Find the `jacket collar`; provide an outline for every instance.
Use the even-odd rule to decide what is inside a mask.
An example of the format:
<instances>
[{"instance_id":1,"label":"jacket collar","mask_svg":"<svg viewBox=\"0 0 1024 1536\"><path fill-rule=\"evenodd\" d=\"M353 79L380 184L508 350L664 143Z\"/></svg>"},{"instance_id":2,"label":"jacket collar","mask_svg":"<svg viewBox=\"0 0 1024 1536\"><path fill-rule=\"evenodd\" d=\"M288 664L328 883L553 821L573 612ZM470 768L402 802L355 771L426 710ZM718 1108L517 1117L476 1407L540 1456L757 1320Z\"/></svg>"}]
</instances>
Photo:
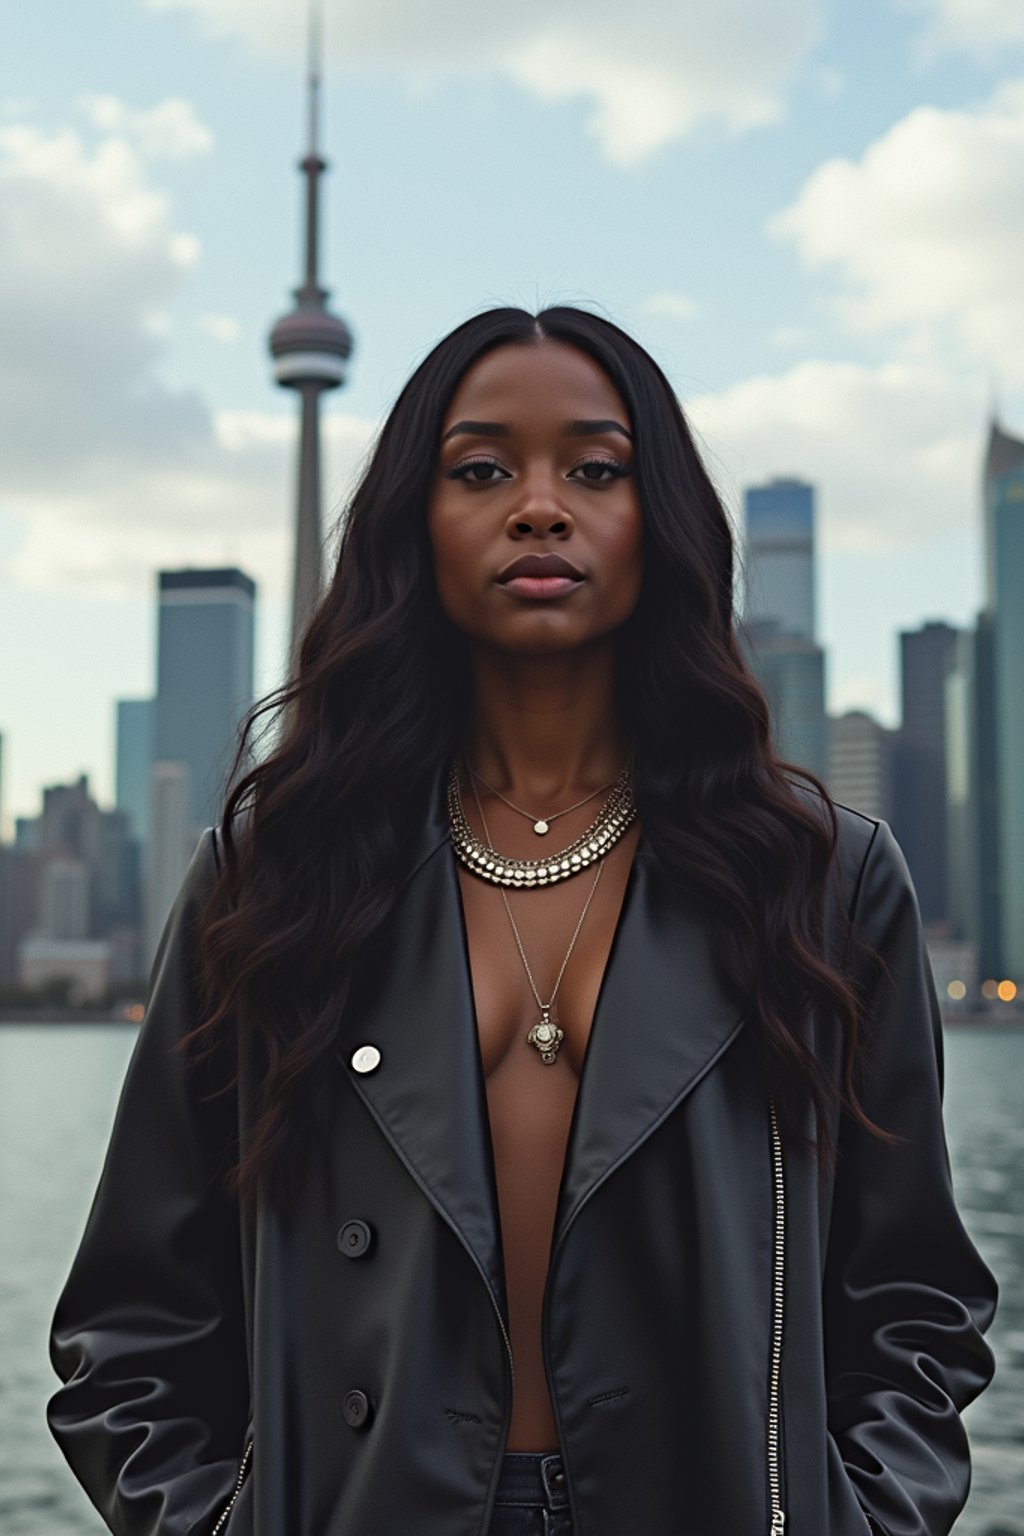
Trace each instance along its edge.
<instances>
[{"instance_id":1,"label":"jacket collar","mask_svg":"<svg viewBox=\"0 0 1024 1536\"><path fill-rule=\"evenodd\" d=\"M429 807L412 861L382 942L371 946L348 991L335 1054L398 1156L471 1253L507 1315L492 1141L477 1030L464 912L444 800L446 764L432 774ZM713 973L706 929L695 906L672 886L660 859L641 831L598 998L571 1123L555 1219L552 1255L582 1206L614 1168L643 1142L697 1084L739 1032L744 1022ZM352 1053L362 1044L372 1044L382 1053L379 1066L365 1074L351 1067Z\"/></svg>"}]
</instances>

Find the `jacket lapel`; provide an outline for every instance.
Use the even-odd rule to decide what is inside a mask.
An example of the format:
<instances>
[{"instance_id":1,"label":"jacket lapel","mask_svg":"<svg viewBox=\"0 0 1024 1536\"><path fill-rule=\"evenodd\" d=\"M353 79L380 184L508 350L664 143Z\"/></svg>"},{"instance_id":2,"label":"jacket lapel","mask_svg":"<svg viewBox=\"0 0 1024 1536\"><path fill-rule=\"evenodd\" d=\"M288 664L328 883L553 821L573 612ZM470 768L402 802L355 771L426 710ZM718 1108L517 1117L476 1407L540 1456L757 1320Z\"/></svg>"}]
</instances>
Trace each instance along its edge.
<instances>
[{"instance_id":1,"label":"jacket lapel","mask_svg":"<svg viewBox=\"0 0 1024 1536\"><path fill-rule=\"evenodd\" d=\"M739 1032L745 1020L718 982L712 967L707 934L694 905L674 888L660 859L642 833L634 858L618 923L598 997L572 1121L556 1215L553 1248L559 1243L583 1204L611 1172L644 1141L697 1084Z\"/></svg>"},{"instance_id":2,"label":"jacket lapel","mask_svg":"<svg viewBox=\"0 0 1024 1536\"><path fill-rule=\"evenodd\" d=\"M444 772L439 767L432 776L429 805L405 880L386 928L355 966L334 1052L404 1165L470 1252L507 1316L493 1155L460 891L444 801ZM381 1054L379 1066L363 1074L351 1066L352 1053L362 1044L375 1045Z\"/></svg>"},{"instance_id":3,"label":"jacket lapel","mask_svg":"<svg viewBox=\"0 0 1024 1536\"><path fill-rule=\"evenodd\" d=\"M339 1061L405 1166L468 1249L507 1316L493 1152L475 1013L465 920L445 810L443 770L436 770L421 838L385 934L355 969L335 1050ZM674 890L657 855L641 834L598 998L575 1105L558 1199L552 1251L596 1188L676 1107L738 1034L744 1021L713 974L705 929L693 904ZM352 1054L362 1044L375 1045L381 1053L380 1066L365 1074L351 1067Z\"/></svg>"}]
</instances>

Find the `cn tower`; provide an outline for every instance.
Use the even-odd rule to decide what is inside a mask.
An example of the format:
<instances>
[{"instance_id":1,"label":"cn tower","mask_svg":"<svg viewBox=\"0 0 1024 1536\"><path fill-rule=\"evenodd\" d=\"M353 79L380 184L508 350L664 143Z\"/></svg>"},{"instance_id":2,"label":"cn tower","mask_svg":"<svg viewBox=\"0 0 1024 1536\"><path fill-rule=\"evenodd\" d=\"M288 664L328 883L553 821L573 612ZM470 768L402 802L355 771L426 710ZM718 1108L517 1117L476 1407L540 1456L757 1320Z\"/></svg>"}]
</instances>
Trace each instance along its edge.
<instances>
[{"instance_id":1,"label":"cn tower","mask_svg":"<svg viewBox=\"0 0 1024 1536\"><path fill-rule=\"evenodd\" d=\"M352 347L352 334L343 320L330 313L325 303L330 291L320 286L318 275L319 178L328 166L318 149L318 130L322 27L319 9L314 3L309 14L309 149L298 165L306 179L305 276L301 287L294 290L295 307L275 323L268 339L277 385L297 391L301 399L301 423L290 641L290 672L296 668L302 634L319 600L322 588L321 541L319 407L321 392L342 385Z\"/></svg>"}]
</instances>

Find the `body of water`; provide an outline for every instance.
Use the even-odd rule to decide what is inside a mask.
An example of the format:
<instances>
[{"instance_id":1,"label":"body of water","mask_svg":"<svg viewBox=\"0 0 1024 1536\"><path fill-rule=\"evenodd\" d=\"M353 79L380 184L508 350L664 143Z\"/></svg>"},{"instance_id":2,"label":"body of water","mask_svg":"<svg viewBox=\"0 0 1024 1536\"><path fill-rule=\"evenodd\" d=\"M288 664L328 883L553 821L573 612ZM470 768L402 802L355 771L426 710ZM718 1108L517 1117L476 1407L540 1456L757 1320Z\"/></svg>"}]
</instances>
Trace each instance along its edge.
<instances>
[{"instance_id":1,"label":"body of water","mask_svg":"<svg viewBox=\"0 0 1024 1536\"><path fill-rule=\"evenodd\" d=\"M65 1464L45 1425L44 1404L57 1383L48 1361L47 1340L52 1311L78 1242L98 1176L135 1030L130 1025L0 1025L0 1447L0 1531L5 1536L102 1536L105 1528ZM957 1194L968 1229L1001 1284L1000 1306L988 1337L998 1358L995 1381L965 1413L973 1454L972 1496L956 1528L957 1536L1024 1536L1024 1122L1020 1091L1024 1076L1024 1029L961 1025L946 1031L946 1121Z\"/></svg>"}]
</instances>

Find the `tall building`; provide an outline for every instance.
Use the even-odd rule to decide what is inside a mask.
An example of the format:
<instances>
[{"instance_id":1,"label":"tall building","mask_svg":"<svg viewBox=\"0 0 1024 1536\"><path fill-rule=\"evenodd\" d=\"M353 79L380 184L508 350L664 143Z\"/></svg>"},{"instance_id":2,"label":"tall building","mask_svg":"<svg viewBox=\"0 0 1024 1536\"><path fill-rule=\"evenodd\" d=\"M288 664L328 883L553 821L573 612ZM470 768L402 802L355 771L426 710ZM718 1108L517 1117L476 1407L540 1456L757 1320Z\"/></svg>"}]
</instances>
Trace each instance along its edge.
<instances>
[{"instance_id":1,"label":"tall building","mask_svg":"<svg viewBox=\"0 0 1024 1536\"><path fill-rule=\"evenodd\" d=\"M38 932L44 937L57 940L76 940L90 938L90 871L85 862L78 858L59 855L48 860L42 867Z\"/></svg>"},{"instance_id":2,"label":"tall building","mask_svg":"<svg viewBox=\"0 0 1024 1536\"><path fill-rule=\"evenodd\" d=\"M959 646L946 694L951 706L950 731L955 739L958 722L967 734L949 745L951 900L954 931L977 946L980 975L985 979L1024 978L1024 758L1024 668L1021 663L1024 628L1024 441L1005 432L995 415L990 421L982 469L982 508L984 543L984 604L972 633Z\"/></svg>"},{"instance_id":3,"label":"tall building","mask_svg":"<svg viewBox=\"0 0 1024 1536\"><path fill-rule=\"evenodd\" d=\"M18 984L32 989L67 983L72 998L100 997L111 982L137 976L139 905L134 863L135 848L124 812L101 809L90 792L87 775L83 774L74 782L45 787L40 816L18 819L18 842L11 852L16 858L18 939L13 946L13 973ZM12 975L12 946L0 946L0 970Z\"/></svg>"},{"instance_id":4,"label":"tall building","mask_svg":"<svg viewBox=\"0 0 1024 1536\"><path fill-rule=\"evenodd\" d=\"M1005 432L995 414L990 419L983 471L983 516L985 575L984 607L993 612L998 606L998 538L996 528L996 509L1000 494L999 485L1004 477L1024 470L1024 441Z\"/></svg>"},{"instance_id":5,"label":"tall building","mask_svg":"<svg viewBox=\"0 0 1024 1536\"><path fill-rule=\"evenodd\" d=\"M153 735L153 762L183 762L189 769L189 814L196 833L219 819L240 725L253 700L255 582L239 569L230 568L159 571L157 686ZM150 811L150 850L152 846L152 815Z\"/></svg>"},{"instance_id":6,"label":"tall building","mask_svg":"<svg viewBox=\"0 0 1024 1536\"><path fill-rule=\"evenodd\" d=\"M132 835L144 846L148 836L150 766L153 759L154 699L146 698L116 700L116 769L115 806L127 814Z\"/></svg>"},{"instance_id":7,"label":"tall building","mask_svg":"<svg viewBox=\"0 0 1024 1536\"><path fill-rule=\"evenodd\" d=\"M783 758L826 778L828 768L825 655L816 638L816 612L814 542L814 486L794 478L775 478L763 486L747 488L744 499L746 524L743 622L738 626L752 667L769 701L776 749Z\"/></svg>"},{"instance_id":8,"label":"tall building","mask_svg":"<svg viewBox=\"0 0 1024 1536\"><path fill-rule=\"evenodd\" d=\"M190 773L187 763L180 761L155 761L151 769L150 834L146 864L143 970L150 971L165 923L182 884L196 840L196 827L190 811Z\"/></svg>"},{"instance_id":9,"label":"tall building","mask_svg":"<svg viewBox=\"0 0 1024 1536\"><path fill-rule=\"evenodd\" d=\"M739 628L740 638L745 647L748 661L768 700L776 752L785 760L810 770L824 780L827 774L827 743L825 655L823 649L813 641L781 631L775 622L765 619Z\"/></svg>"},{"instance_id":10,"label":"tall building","mask_svg":"<svg viewBox=\"0 0 1024 1536\"><path fill-rule=\"evenodd\" d=\"M319 178L328 166L318 149L320 69L320 14L314 7L310 18L309 105L309 149L298 165L305 178L305 274L303 284L294 291L296 306L276 322L268 338L278 385L297 391L301 401L301 428L298 473L289 671L296 665L301 636L320 598L322 585L319 408L321 394L342 384L353 341L347 324L327 310L328 289L321 287L318 274L319 209Z\"/></svg>"},{"instance_id":11,"label":"tall building","mask_svg":"<svg viewBox=\"0 0 1024 1536\"><path fill-rule=\"evenodd\" d=\"M893 732L865 711L852 710L828 720L828 789L836 800L868 816L890 820L892 816L892 780Z\"/></svg>"},{"instance_id":12,"label":"tall building","mask_svg":"<svg viewBox=\"0 0 1024 1536\"><path fill-rule=\"evenodd\" d=\"M946 677L945 694L946 763L946 787L947 905L953 938L970 943L987 975L997 970L997 954L982 952L982 931L993 932L993 915L986 924L982 919L978 842L982 831L979 792L981 778L978 751L981 738L977 725L978 690L975 669L977 630L959 631Z\"/></svg>"},{"instance_id":13,"label":"tall building","mask_svg":"<svg viewBox=\"0 0 1024 1536\"><path fill-rule=\"evenodd\" d=\"M999 830L1000 878L1002 905L1002 969L1019 983L1024 983L1024 443L1020 443L1018 463L988 478L988 505L995 564L993 658L995 717L995 769Z\"/></svg>"},{"instance_id":14,"label":"tall building","mask_svg":"<svg viewBox=\"0 0 1024 1536\"><path fill-rule=\"evenodd\" d=\"M13 843L0 843L0 986L13 985L16 979L19 948L29 929L32 906L32 873L29 857Z\"/></svg>"},{"instance_id":15,"label":"tall building","mask_svg":"<svg viewBox=\"0 0 1024 1536\"><path fill-rule=\"evenodd\" d=\"M748 488L745 493L746 544L744 614L748 623L774 619L782 631L812 641L816 640L816 605L814 555L815 515L814 486L795 478L776 478L763 486Z\"/></svg>"},{"instance_id":16,"label":"tall building","mask_svg":"<svg viewBox=\"0 0 1024 1536\"><path fill-rule=\"evenodd\" d=\"M44 854L65 853L81 859L90 865L96 861L100 840L99 821L102 813L89 788L88 776L82 773L75 782L44 787L43 806L39 821L37 848Z\"/></svg>"},{"instance_id":17,"label":"tall building","mask_svg":"<svg viewBox=\"0 0 1024 1536\"><path fill-rule=\"evenodd\" d=\"M946 676L959 654L959 632L943 621L929 621L915 631L900 632L901 692L901 724L896 743L894 798L892 823L913 876L923 919L931 924L950 921L947 860L947 757Z\"/></svg>"}]
</instances>

